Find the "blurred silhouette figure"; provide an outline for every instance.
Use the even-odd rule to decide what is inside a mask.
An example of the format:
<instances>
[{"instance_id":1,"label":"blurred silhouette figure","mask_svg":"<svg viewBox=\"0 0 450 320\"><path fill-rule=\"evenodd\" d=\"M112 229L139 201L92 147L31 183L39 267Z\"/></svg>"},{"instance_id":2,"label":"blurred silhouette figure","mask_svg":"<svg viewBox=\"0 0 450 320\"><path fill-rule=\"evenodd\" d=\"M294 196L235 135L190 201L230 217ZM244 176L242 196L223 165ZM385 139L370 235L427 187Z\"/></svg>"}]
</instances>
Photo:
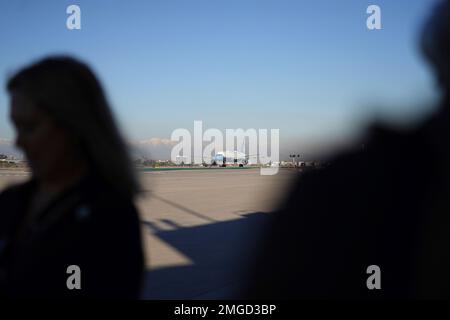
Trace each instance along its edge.
<instances>
[{"instance_id":1,"label":"blurred silhouette figure","mask_svg":"<svg viewBox=\"0 0 450 320\"><path fill-rule=\"evenodd\" d=\"M450 1L441 2L425 26L421 43L425 56L434 68L442 95L439 110L428 119L408 129L394 128L376 124L369 130L362 149L355 147L333 157L330 165L323 169L310 171L300 176L287 200L274 215L261 245L261 251L250 271L251 280L245 298L274 298L283 299L306 298L358 299L385 298L450 298L450 53ZM381 289L369 289L367 283L374 284L373 272L367 270L372 264L379 267Z\"/></svg>"},{"instance_id":2,"label":"blurred silhouette figure","mask_svg":"<svg viewBox=\"0 0 450 320\"><path fill-rule=\"evenodd\" d=\"M127 153L125 145L116 126L101 85L88 66L72 58L66 57L49 57L25 68L8 80L7 89L11 99L10 115L17 132L16 144L24 152L32 172L30 181L7 189L0 196L0 295L7 297L69 298L73 297L122 298L139 298L144 265L138 215L132 200L138 188ZM81 273L68 270L68 266L79 266Z\"/></svg>"}]
</instances>

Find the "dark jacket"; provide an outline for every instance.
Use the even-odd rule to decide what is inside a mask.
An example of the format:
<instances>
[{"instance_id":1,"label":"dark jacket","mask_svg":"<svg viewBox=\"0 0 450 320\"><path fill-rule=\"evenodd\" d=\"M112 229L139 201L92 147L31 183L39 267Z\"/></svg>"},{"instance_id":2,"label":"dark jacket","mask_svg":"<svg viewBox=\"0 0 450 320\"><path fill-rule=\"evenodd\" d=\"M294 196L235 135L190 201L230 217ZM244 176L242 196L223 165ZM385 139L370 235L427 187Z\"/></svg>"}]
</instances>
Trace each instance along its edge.
<instances>
[{"instance_id":1,"label":"dark jacket","mask_svg":"<svg viewBox=\"0 0 450 320\"><path fill-rule=\"evenodd\" d=\"M334 298L430 298L441 297L450 298L450 125L448 114L441 113L416 127L407 129L398 129L375 125L370 131L364 147L343 152L331 159L329 166L321 170L314 170L301 175L285 202L274 215L261 242L261 250L251 270L251 285L245 294L247 298ZM369 289L366 282L373 271L367 272L367 268L372 265L380 266L381 274L381 290Z\"/></svg>"},{"instance_id":2,"label":"dark jacket","mask_svg":"<svg viewBox=\"0 0 450 320\"><path fill-rule=\"evenodd\" d=\"M76 297L99 298L138 298L144 266L138 213L130 200L123 198L95 175L87 177L77 185L62 194L38 215L38 219L30 228L23 230L23 221L35 184L33 180L18 186L9 188L0 195L0 294L7 297L67 298ZM71 265L79 266L81 273L81 289L68 289L67 281L75 271L66 272Z\"/></svg>"}]
</instances>

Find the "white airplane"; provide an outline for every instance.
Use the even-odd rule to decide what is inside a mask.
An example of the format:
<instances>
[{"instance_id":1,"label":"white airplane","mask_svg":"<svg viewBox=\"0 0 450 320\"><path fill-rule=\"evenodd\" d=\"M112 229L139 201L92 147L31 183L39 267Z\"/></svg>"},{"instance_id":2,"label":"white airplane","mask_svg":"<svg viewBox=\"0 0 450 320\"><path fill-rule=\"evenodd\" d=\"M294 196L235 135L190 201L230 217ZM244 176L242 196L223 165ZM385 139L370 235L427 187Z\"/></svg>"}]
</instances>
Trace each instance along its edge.
<instances>
[{"instance_id":1,"label":"white airplane","mask_svg":"<svg viewBox=\"0 0 450 320\"><path fill-rule=\"evenodd\" d=\"M244 154L246 153L241 152L234 150L236 151L222 151L218 152L212 157L211 162L212 165L218 165L224 167L229 166L233 166L231 165L242 167L245 165L249 164L250 160L249 162L250 157L255 157L256 159L256 155L252 156Z\"/></svg>"}]
</instances>

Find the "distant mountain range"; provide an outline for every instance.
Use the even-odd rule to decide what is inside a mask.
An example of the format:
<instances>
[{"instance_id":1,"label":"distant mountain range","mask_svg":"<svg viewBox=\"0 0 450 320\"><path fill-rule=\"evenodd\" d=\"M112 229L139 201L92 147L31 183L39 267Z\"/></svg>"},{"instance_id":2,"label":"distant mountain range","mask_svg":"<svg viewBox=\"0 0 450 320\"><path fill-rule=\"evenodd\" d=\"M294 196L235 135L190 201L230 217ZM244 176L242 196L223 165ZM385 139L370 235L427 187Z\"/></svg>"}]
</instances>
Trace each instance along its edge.
<instances>
[{"instance_id":1,"label":"distant mountain range","mask_svg":"<svg viewBox=\"0 0 450 320\"><path fill-rule=\"evenodd\" d=\"M157 160L170 160L171 151L173 146L178 143L169 139L159 138L150 138L152 139L131 142L129 143L131 150L131 154L133 159L143 159L150 160L148 159Z\"/></svg>"},{"instance_id":2,"label":"distant mountain range","mask_svg":"<svg viewBox=\"0 0 450 320\"><path fill-rule=\"evenodd\" d=\"M146 140L134 141L129 141L128 143L132 159L153 160L170 160L171 152L173 146L179 142L175 141L171 141L170 139L162 138L151 138ZM280 150L280 160L290 160L289 154L294 153L301 153L301 157L295 160L310 161L317 160L321 158L319 150L304 145L302 146L290 145L292 146L282 146L282 150ZM13 141L8 139L0 138L0 154L4 154L8 156L12 156L19 159L23 159L23 154L15 147ZM324 146L323 150L332 150L333 146L336 147L340 145L339 141L334 141L336 142Z\"/></svg>"},{"instance_id":3,"label":"distant mountain range","mask_svg":"<svg viewBox=\"0 0 450 320\"><path fill-rule=\"evenodd\" d=\"M131 155L133 159L160 160L169 160L172 147L177 143L169 140L171 139L153 138L146 140L129 142L130 149ZM21 159L23 158L23 153L15 147L13 141L8 139L0 138L0 153L5 155L10 156Z\"/></svg>"}]
</instances>

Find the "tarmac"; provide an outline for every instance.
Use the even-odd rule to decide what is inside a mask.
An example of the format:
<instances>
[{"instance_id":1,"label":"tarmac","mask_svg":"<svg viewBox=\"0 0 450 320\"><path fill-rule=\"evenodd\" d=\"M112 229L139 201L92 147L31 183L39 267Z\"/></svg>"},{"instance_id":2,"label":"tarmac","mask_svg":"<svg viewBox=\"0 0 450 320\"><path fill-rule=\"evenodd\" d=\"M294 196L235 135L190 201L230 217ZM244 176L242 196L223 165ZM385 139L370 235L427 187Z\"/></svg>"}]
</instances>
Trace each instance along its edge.
<instances>
[{"instance_id":1,"label":"tarmac","mask_svg":"<svg viewBox=\"0 0 450 320\"><path fill-rule=\"evenodd\" d=\"M260 248L261 232L266 224L271 213L283 199L296 171L289 169L280 169L278 174L271 176L260 175L259 169L232 170L208 169L199 170L163 170L141 171L140 176L143 192L136 202L141 215L143 240L147 270L142 295L142 299L237 299L245 286L249 272L248 267ZM0 174L0 191L8 185L26 180L29 176L27 172L1 169Z\"/></svg>"}]
</instances>

